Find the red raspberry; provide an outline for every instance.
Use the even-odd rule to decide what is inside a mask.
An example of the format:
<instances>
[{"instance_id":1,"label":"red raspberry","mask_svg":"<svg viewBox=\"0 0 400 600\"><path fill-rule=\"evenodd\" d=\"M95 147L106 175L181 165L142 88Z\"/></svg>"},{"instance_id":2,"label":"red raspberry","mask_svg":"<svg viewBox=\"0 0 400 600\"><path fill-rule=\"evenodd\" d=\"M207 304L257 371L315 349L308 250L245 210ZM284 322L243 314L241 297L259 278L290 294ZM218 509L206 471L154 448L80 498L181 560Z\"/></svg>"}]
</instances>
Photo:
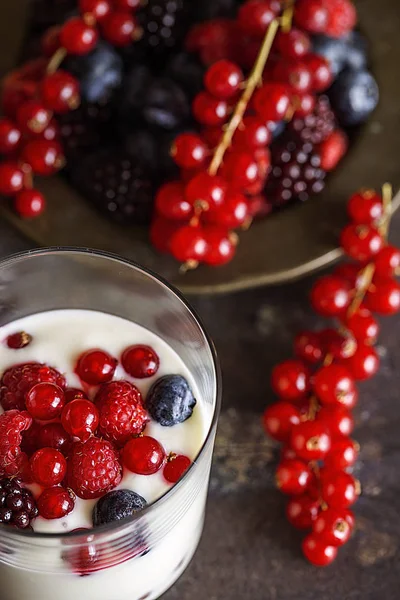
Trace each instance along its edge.
<instances>
[{"instance_id":1,"label":"red raspberry","mask_svg":"<svg viewBox=\"0 0 400 600\"><path fill-rule=\"evenodd\" d=\"M21 463L21 458L22 454L21 447L22 437L21 433L29 428L32 423L32 419L26 411L22 412L15 410L11 410L4 413L0 416L0 476L9 475L14 475L19 471L18 467Z\"/></svg>"},{"instance_id":2,"label":"red raspberry","mask_svg":"<svg viewBox=\"0 0 400 600\"><path fill-rule=\"evenodd\" d=\"M328 18L325 30L326 35L333 37L341 37L347 34L355 27L357 20L357 13L354 4L349 0L331 0L326 3L328 11Z\"/></svg>"},{"instance_id":3,"label":"red raspberry","mask_svg":"<svg viewBox=\"0 0 400 600\"><path fill-rule=\"evenodd\" d=\"M100 497L118 485L122 478L122 468L119 460L117 451L113 445L108 441L92 437L86 443L78 442L73 445L71 456L68 462L68 469L67 474L68 484L79 497L85 499L91 499Z\"/></svg>"},{"instance_id":4,"label":"red raspberry","mask_svg":"<svg viewBox=\"0 0 400 600\"><path fill-rule=\"evenodd\" d=\"M148 419L147 413L143 407L141 393L134 385L126 381L114 381L102 386L96 396L95 401L99 410L100 422L98 430L101 435L120 446L124 445L132 436L142 432Z\"/></svg>"},{"instance_id":5,"label":"red raspberry","mask_svg":"<svg viewBox=\"0 0 400 600\"><path fill-rule=\"evenodd\" d=\"M35 384L46 382L55 384L64 389L66 385L65 378L55 369L44 364L36 363L31 362L18 365L11 367L4 372L0 382L0 402L4 410L16 409L21 410L25 410L25 395Z\"/></svg>"},{"instance_id":6,"label":"red raspberry","mask_svg":"<svg viewBox=\"0 0 400 600\"><path fill-rule=\"evenodd\" d=\"M336 129L319 145L318 150L321 160L321 168L326 171L330 171L334 169L346 153L348 149L348 139L346 134L341 129Z\"/></svg>"}]
</instances>

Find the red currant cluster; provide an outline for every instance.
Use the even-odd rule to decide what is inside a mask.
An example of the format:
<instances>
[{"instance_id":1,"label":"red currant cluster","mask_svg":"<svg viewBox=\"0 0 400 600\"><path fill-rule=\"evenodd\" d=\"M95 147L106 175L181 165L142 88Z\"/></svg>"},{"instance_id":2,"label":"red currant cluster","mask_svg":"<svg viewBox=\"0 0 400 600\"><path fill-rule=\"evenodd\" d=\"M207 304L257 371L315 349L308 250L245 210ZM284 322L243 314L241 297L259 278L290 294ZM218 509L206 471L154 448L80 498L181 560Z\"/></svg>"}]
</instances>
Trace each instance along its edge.
<instances>
[{"instance_id":1,"label":"red currant cluster","mask_svg":"<svg viewBox=\"0 0 400 600\"><path fill-rule=\"evenodd\" d=\"M348 471L355 463L359 449L357 443L349 437L355 425L350 411L356 404L358 397L356 382L372 377L378 369L379 359L374 347L379 329L373 314L390 315L400 311L400 287L394 278L400 266L400 250L388 244L386 240L390 212L391 190L389 184L384 184L383 199L373 191L360 191L350 198L347 210L352 222L344 228L341 237L341 245L345 254L354 261L338 266L332 275L322 276L314 285L311 292L311 305L318 314L338 320L338 329L329 328L318 332L304 331L295 337L294 350L297 358L280 363L272 371L271 385L280 400L267 408L264 414L264 426L270 436L284 444L276 474L277 485L282 492L291 496L286 509L287 518L294 527L313 531L303 540L303 554L312 563L321 567L330 563L336 558L337 548L348 540L354 527L354 517L349 508L356 500L360 491L358 482Z\"/></svg>"},{"instance_id":2,"label":"red currant cluster","mask_svg":"<svg viewBox=\"0 0 400 600\"><path fill-rule=\"evenodd\" d=\"M187 48L197 53L208 67L204 80L205 89L194 98L192 110L200 129L199 134L183 133L175 139L170 153L181 170L180 180L166 183L159 189L156 199L156 212L151 234L152 241L159 250L170 253L189 268L201 262L211 265L222 265L232 260L238 238L232 229L249 227L257 201L263 190L270 168L269 144L272 140L272 131L277 122L293 118L304 119L314 111L318 94L330 86L333 77L328 60L312 53L309 32L324 31L340 36L355 25L354 5L345 0L346 7L350 6L352 17L340 20L341 28L334 33L333 16L338 12L331 5L338 3L302 1L283 10L278 0L248 0L240 7L236 21L216 20L199 25L191 31L187 40ZM339 146L336 139L334 153L323 161L333 169L348 147L341 136ZM294 9L294 21L302 28L290 27ZM248 47L255 50L249 60ZM271 61L265 63L272 48Z\"/></svg>"}]
</instances>

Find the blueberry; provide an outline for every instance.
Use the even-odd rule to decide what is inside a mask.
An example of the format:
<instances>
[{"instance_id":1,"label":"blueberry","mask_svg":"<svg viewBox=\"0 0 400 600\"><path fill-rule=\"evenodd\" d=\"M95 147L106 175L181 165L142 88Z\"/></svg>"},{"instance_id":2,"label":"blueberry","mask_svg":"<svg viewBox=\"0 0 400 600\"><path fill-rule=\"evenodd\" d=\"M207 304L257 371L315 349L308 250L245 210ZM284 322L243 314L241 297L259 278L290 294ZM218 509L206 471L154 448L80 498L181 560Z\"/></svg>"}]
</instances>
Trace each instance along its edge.
<instances>
[{"instance_id":1,"label":"blueberry","mask_svg":"<svg viewBox=\"0 0 400 600\"><path fill-rule=\"evenodd\" d=\"M143 497L136 493L130 490L122 489L124 490L115 490L108 493L99 499L93 510L92 520L95 527L123 519L137 513L145 507L147 503Z\"/></svg>"},{"instance_id":2,"label":"blueberry","mask_svg":"<svg viewBox=\"0 0 400 600\"><path fill-rule=\"evenodd\" d=\"M333 38L323 35L317 35L319 36L314 36L312 44L313 50L314 53L327 59L331 67L333 75L336 76L342 71L346 64L346 54L348 51L347 41L342 38Z\"/></svg>"},{"instance_id":3,"label":"blueberry","mask_svg":"<svg viewBox=\"0 0 400 600\"><path fill-rule=\"evenodd\" d=\"M361 70L367 67L368 46L367 41L359 32L353 31L346 37L347 47L345 58L346 66L351 69L356 70Z\"/></svg>"},{"instance_id":4,"label":"blueberry","mask_svg":"<svg viewBox=\"0 0 400 600\"><path fill-rule=\"evenodd\" d=\"M166 78L159 78L154 80L148 88L143 109L143 115L148 124L159 127L166 130L171 130L183 124L188 118L190 114L190 104L182 88L170 79Z\"/></svg>"},{"instance_id":5,"label":"blueberry","mask_svg":"<svg viewBox=\"0 0 400 600\"><path fill-rule=\"evenodd\" d=\"M166 375L155 382L149 391L145 403L146 408L153 419L164 426L172 426L183 422L191 417L196 400L186 379L179 375Z\"/></svg>"},{"instance_id":6,"label":"blueberry","mask_svg":"<svg viewBox=\"0 0 400 600\"><path fill-rule=\"evenodd\" d=\"M330 91L330 97L333 108L341 124L345 126L357 125L365 122L370 114L376 108L379 98L379 89L377 83L372 74L365 70L354 71L346 68L340 75L334 83Z\"/></svg>"}]
</instances>

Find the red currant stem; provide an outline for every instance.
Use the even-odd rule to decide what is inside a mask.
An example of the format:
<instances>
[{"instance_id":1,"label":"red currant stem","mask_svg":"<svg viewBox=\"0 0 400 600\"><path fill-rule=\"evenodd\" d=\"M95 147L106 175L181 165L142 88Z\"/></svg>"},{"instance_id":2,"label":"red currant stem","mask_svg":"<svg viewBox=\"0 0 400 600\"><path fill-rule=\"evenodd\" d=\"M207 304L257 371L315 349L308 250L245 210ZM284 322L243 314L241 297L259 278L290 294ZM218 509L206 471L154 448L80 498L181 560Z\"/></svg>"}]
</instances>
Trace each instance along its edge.
<instances>
[{"instance_id":1,"label":"red currant stem","mask_svg":"<svg viewBox=\"0 0 400 600\"><path fill-rule=\"evenodd\" d=\"M87 12L83 14L82 15L82 19L86 25L90 27L94 27L96 24L96 19L93 13Z\"/></svg>"},{"instance_id":2,"label":"red currant stem","mask_svg":"<svg viewBox=\"0 0 400 600\"><path fill-rule=\"evenodd\" d=\"M310 401L309 408L307 414L307 420L314 420L318 411L320 406L318 400L315 395L310 397ZM333 361L333 357L331 354L327 354L324 359L323 363L324 367L330 365Z\"/></svg>"},{"instance_id":3,"label":"red currant stem","mask_svg":"<svg viewBox=\"0 0 400 600\"><path fill-rule=\"evenodd\" d=\"M284 33L285 33L289 32L292 26L293 17L294 13L294 0L286 0L284 4L284 10L281 19L281 26Z\"/></svg>"},{"instance_id":4,"label":"red currant stem","mask_svg":"<svg viewBox=\"0 0 400 600\"><path fill-rule=\"evenodd\" d=\"M375 264L372 262L362 269L361 274L361 283L360 287L356 288L354 297L349 307L347 312L347 316L350 317L357 312L363 300L366 293L371 285L375 269Z\"/></svg>"},{"instance_id":5,"label":"red currant stem","mask_svg":"<svg viewBox=\"0 0 400 600\"><path fill-rule=\"evenodd\" d=\"M52 74L56 72L67 55L67 52L65 48L61 47L60 46L55 52L49 61L46 70L48 74Z\"/></svg>"},{"instance_id":6,"label":"red currant stem","mask_svg":"<svg viewBox=\"0 0 400 600\"><path fill-rule=\"evenodd\" d=\"M248 231L252 225L253 219L251 216L248 216L244 221L241 227L242 231Z\"/></svg>"},{"instance_id":7,"label":"red currant stem","mask_svg":"<svg viewBox=\"0 0 400 600\"><path fill-rule=\"evenodd\" d=\"M180 274L186 274L189 270L194 270L199 266L199 262L195 260L188 260L180 266L179 271Z\"/></svg>"},{"instance_id":8,"label":"red currant stem","mask_svg":"<svg viewBox=\"0 0 400 600\"><path fill-rule=\"evenodd\" d=\"M221 140L214 153L208 172L212 175L216 174L222 163L226 151L231 144L233 136L241 122L246 111L249 102L257 86L261 81L264 68L272 47L272 45L280 25L279 19L274 19L269 26L265 36L255 63L247 81L246 87L240 99L236 105Z\"/></svg>"},{"instance_id":9,"label":"red currant stem","mask_svg":"<svg viewBox=\"0 0 400 600\"><path fill-rule=\"evenodd\" d=\"M392 202L393 192L392 187L390 183L384 183L382 187L382 195L384 214L379 230L380 234L387 240L389 223L390 221L392 210Z\"/></svg>"}]
</instances>

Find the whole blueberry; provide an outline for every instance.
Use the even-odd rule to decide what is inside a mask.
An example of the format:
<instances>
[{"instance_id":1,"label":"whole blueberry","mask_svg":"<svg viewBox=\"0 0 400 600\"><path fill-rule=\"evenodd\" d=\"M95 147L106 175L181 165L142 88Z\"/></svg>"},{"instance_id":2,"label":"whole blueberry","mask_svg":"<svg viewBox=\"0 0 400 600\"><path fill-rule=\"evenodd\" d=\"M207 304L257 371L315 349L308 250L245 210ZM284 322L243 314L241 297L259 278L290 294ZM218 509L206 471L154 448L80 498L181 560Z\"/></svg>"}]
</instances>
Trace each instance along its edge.
<instances>
[{"instance_id":1,"label":"whole blueberry","mask_svg":"<svg viewBox=\"0 0 400 600\"><path fill-rule=\"evenodd\" d=\"M168 78L162 77L154 80L149 87L146 94L143 110L143 117L149 125L158 127L165 130L172 130L182 125L188 118L190 114L190 105L186 95L180 86Z\"/></svg>"},{"instance_id":2,"label":"whole blueberry","mask_svg":"<svg viewBox=\"0 0 400 600\"><path fill-rule=\"evenodd\" d=\"M368 46L366 38L360 33L356 31L352 31L347 37L346 35L347 48L345 56L345 62L347 67L354 70L359 70L367 68L368 56Z\"/></svg>"},{"instance_id":3,"label":"whole blueberry","mask_svg":"<svg viewBox=\"0 0 400 600\"><path fill-rule=\"evenodd\" d=\"M108 493L104 496L100 498L94 507L92 517L94 527L120 520L133 515L143 509L147 503L143 497L133 491L124 489L122 490L115 490Z\"/></svg>"},{"instance_id":4,"label":"whole blueberry","mask_svg":"<svg viewBox=\"0 0 400 600\"><path fill-rule=\"evenodd\" d=\"M152 418L163 426L169 427L183 422L191 417L196 400L190 387L186 379L180 375L167 375L158 379L150 389L146 398L145 406Z\"/></svg>"},{"instance_id":5,"label":"whole blueberry","mask_svg":"<svg viewBox=\"0 0 400 600\"><path fill-rule=\"evenodd\" d=\"M379 98L379 89L377 83L372 74L365 70L354 71L346 68L340 75L334 83L330 91L330 97L333 108L341 124L345 126L357 125L365 122L371 113L377 106Z\"/></svg>"},{"instance_id":6,"label":"whole blueberry","mask_svg":"<svg viewBox=\"0 0 400 600\"><path fill-rule=\"evenodd\" d=\"M323 35L318 35L313 37L312 46L314 53L325 58L330 64L333 75L336 76L342 71L346 64L346 54L348 51L347 41L342 38L333 38Z\"/></svg>"}]
</instances>

